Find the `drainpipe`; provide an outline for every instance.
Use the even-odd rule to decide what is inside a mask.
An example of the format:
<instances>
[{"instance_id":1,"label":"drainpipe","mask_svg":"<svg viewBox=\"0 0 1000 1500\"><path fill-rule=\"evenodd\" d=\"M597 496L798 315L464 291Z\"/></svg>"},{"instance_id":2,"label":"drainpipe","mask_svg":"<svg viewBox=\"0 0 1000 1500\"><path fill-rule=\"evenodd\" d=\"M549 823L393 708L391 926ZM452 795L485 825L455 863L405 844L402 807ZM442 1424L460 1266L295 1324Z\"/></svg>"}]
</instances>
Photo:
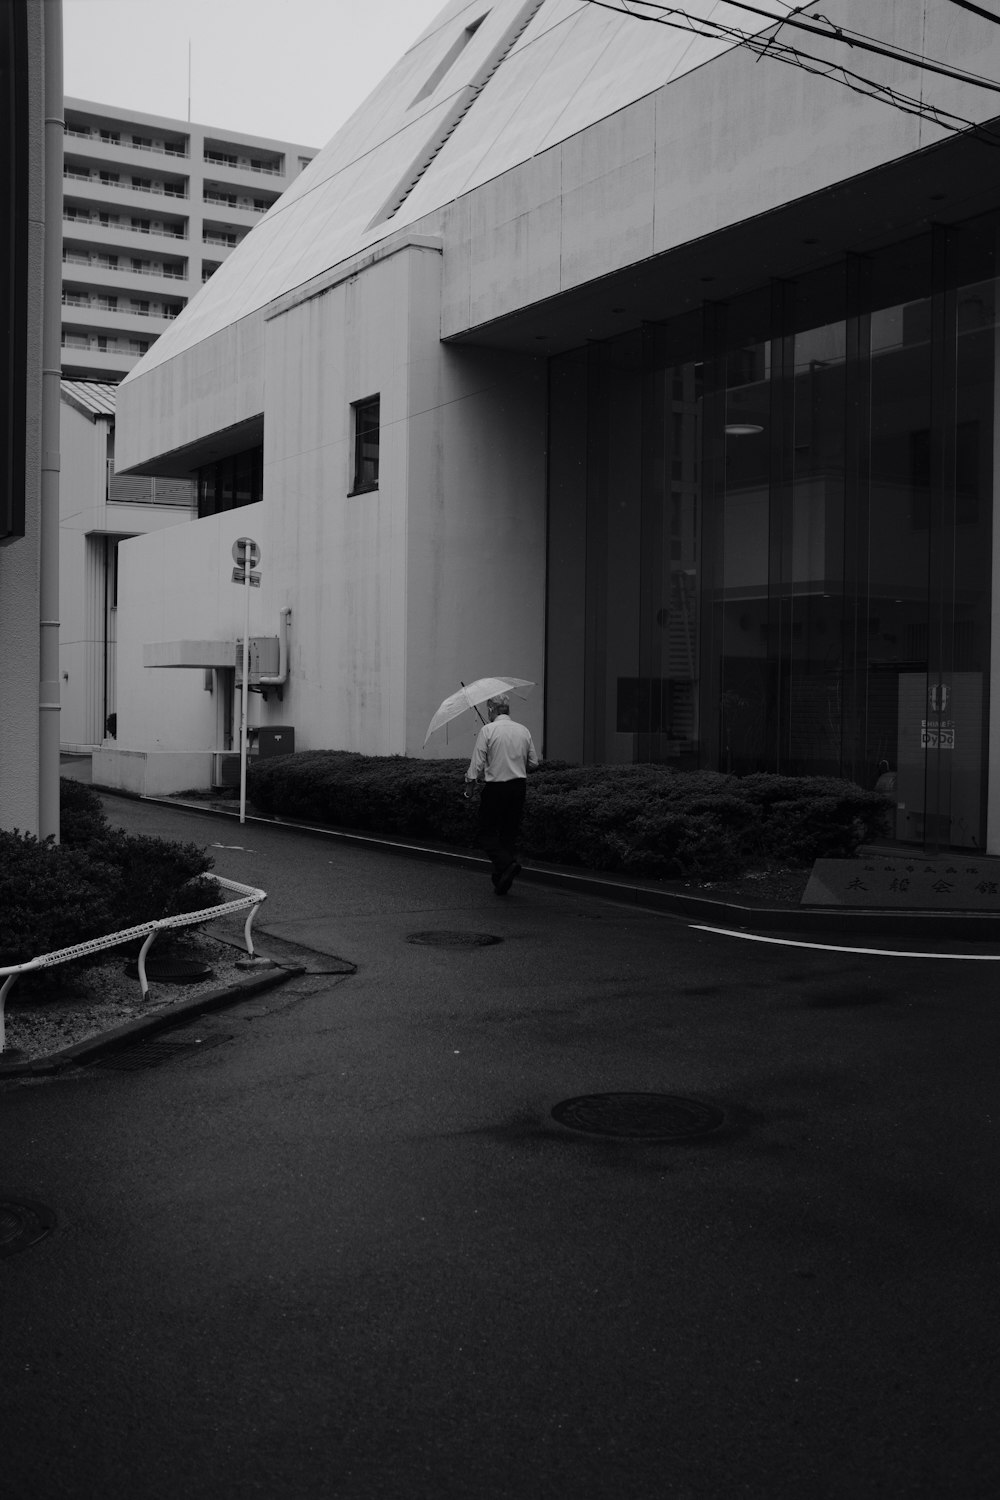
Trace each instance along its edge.
<instances>
[{"instance_id":1,"label":"drainpipe","mask_svg":"<svg viewBox=\"0 0 1000 1500\"><path fill-rule=\"evenodd\" d=\"M39 617L40 625L39 759L39 836L59 838L60 685L59 680L59 517L62 234L64 116L63 95L63 41L61 0L47 0L44 6L44 211L45 215L42 350L42 372Z\"/></svg>"},{"instance_id":2,"label":"drainpipe","mask_svg":"<svg viewBox=\"0 0 1000 1500\"><path fill-rule=\"evenodd\" d=\"M283 686L287 682L289 667L289 629L288 624L292 611L290 607L284 607L279 612L279 665L278 676L259 676L259 683L260 687Z\"/></svg>"}]
</instances>

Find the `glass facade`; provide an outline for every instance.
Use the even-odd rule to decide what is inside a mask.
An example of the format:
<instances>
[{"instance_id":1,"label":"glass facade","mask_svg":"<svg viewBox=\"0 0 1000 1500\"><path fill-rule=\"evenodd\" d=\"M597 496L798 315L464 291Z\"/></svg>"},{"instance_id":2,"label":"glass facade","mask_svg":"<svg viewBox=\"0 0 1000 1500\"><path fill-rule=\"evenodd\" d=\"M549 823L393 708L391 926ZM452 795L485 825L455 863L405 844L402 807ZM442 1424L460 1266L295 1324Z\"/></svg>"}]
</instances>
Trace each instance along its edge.
<instances>
[{"instance_id":1,"label":"glass facade","mask_svg":"<svg viewBox=\"0 0 1000 1500\"><path fill-rule=\"evenodd\" d=\"M997 377L997 218L993 216L834 265L559 357L551 361L547 662L547 755L579 762L670 761L680 767L846 776L865 786L894 777L897 839L929 847L985 848Z\"/></svg>"},{"instance_id":2,"label":"glass facade","mask_svg":"<svg viewBox=\"0 0 1000 1500\"><path fill-rule=\"evenodd\" d=\"M202 518L259 502L263 492L263 447L256 447L203 466L197 472L198 517Z\"/></svg>"}]
</instances>

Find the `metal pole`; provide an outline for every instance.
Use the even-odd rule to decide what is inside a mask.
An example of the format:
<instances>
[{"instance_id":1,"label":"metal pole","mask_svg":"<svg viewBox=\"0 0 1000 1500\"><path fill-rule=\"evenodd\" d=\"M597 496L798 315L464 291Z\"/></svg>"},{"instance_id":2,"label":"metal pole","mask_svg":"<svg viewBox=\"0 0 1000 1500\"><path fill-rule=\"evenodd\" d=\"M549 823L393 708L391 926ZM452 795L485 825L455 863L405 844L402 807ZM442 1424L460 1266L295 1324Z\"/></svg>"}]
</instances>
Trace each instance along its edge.
<instances>
[{"instance_id":1,"label":"metal pole","mask_svg":"<svg viewBox=\"0 0 1000 1500\"><path fill-rule=\"evenodd\" d=\"M38 820L40 838L59 837L60 695L59 672L59 536L61 325L63 153L64 120L62 72L63 66L62 12L59 4L44 5L45 124L44 129L44 285L42 319L42 448L40 505L39 622L39 787Z\"/></svg>"},{"instance_id":2,"label":"metal pole","mask_svg":"<svg viewBox=\"0 0 1000 1500\"><path fill-rule=\"evenodd\" d=\"M244 615L242 692L240 758L240 823L245 824L247 752L247 727L249 664L249 607L251 560L251 548L248 541L244 550Z\"/></svg>"}]
</instances>

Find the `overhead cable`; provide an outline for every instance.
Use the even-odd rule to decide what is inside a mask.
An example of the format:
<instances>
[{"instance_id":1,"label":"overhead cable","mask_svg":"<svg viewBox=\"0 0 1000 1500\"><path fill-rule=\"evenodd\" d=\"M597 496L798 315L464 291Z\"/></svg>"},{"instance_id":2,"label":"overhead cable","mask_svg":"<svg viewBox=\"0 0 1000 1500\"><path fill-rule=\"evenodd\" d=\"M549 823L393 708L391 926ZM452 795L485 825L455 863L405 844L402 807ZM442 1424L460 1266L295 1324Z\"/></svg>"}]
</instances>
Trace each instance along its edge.
<instances>
[{"instance_id":1,"label":"overhead cable","mask_svg":"<svg viewBox=\"0 0 1000 1500\"><path fill-rule=\"evenodd\" d=\"M780 25L773 33L751 32L717 21L710 21L672 7L651 4L651 0L639 0L652 14L624 8L628 0L615 5L609 0L585 0L585 2L613 13L718 41L726 41L755 53L759 58L769 57L817 76L825 77L862 95L880 100L902 112L915 115L954 133L972 133L990 145L1000 145L1000 136L977 122L907 94L827 59L820 58L781 41L777 35ZM1000 89L1000 85L989 83L988 87ZM911 60L900 56L899 61Z\"/></svg>"},{"instance_id":2,"label":"overhead cable","mask_svg":"<svg viewBox=\"0 0 1000 1500\"><path fill-rule=\"evenodd\" d=\"M980 17L996 24L1000 24L1000 15L975 4L968 0L950 0L950 2Z\"/></svg>"},{"instance_id":3,"label":"overhead cable","mask_svg":"<svg viewBox=\"0 0 1000 1500\"><path fill-rule=\"evenodd\" d=\"M781 15L742 0L725 0L730 6L759 16L774 24L780 29L787 26L863 51L886 57L973 86L1000 93L1000 82L981 75L953 68L905 49L893 48L864 33L848 30L819 15L806 17L805 12L797 9ZM704 17L693 17L690 13L654 0L632 0L656 15L650 17L628 7L628 0L623 0L620 6L605 5L601 8L614 9L638 19L655 20L662 16L677 16L726 31L724 24ZM953 0L953 3L966 3L966 0ZM601 0L589 0L590 4Z\"/></svg>"}]
</instances>

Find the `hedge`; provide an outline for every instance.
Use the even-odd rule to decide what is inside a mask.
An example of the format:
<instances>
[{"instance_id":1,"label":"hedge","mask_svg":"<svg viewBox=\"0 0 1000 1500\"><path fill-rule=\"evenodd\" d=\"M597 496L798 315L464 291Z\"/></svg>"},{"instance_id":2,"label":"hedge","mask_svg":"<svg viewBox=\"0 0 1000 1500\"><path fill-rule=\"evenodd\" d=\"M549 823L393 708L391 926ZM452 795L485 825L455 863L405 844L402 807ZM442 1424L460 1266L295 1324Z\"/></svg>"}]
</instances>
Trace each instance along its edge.
<instances>
[{"instance_id":1,"label":"hedge","mask_svg":"<svg viewBox=\"0 0 1000 1500\"><path fill-rule=\"evenodd\" d=\"M537 861L658 878L728 878L761 863L806 866L816 858L851 855L861 843L884 836L892 800L842 779L758 774L742 777L713 772L679 772L665 765L573 765L548 761L531 776L521 839L521 855ZM339 751L312 751L249 762L247 795L261 814L306 820L348 829L469 847L475 835L475 805L460 796L467 761L374 757Z\"/></svg>"},{"instance_id":2,"label":"hedge","mask_svg":"<svg viewBox=\"0 0 1000 1500\"><path fill-rule=\"evenodd\" d=\"M166 916L216 905L221 900L218 885L205 875L214 862L199 846L145 836L129 835L110 826L98 795L91 788L69 779L60 779L60 844L17 831L0 830L0 955L10 964Z\"/></svg>"}]
</instances>

